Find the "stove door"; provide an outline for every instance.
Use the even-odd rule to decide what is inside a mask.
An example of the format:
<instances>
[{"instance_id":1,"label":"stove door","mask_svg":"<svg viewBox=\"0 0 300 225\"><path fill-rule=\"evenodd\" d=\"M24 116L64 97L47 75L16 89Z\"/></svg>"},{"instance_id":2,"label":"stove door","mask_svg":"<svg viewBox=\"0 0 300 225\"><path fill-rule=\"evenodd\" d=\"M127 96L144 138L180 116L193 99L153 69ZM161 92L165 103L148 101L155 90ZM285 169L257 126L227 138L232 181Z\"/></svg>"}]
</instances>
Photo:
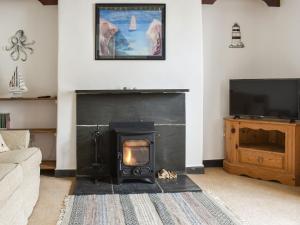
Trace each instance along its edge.
<instances>
[{"instance_id":1,"label":"stove door","mask_svg":"<svg viewBox=\"0 0 300 225\"><path fill-rule=\"evenodd\" d=\"M146 139L144 140L140 140L128 139L123 141L122 147L123 153L123 164L126 166L142 166L147 165L150 161L150 141Z\"/></svg>"}]
</instances>

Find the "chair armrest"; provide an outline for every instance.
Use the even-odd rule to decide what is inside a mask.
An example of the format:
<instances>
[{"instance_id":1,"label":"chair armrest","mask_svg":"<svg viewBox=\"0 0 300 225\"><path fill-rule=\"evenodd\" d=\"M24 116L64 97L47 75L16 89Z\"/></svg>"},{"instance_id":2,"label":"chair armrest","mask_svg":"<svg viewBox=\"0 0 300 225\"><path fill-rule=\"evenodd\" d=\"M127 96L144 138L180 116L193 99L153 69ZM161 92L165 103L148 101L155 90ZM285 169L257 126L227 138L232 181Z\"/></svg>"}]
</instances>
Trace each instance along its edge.
<instances>
[{"instance_id":1,"label":"chair armrest","mask_svg":"<svg viewBox=\"0 0 300 225\"><path fill-rule=\"evenodd\" d=\"M15 150L19 149L28 148L29 146L30 138L30 134L29 130L0 130L0 133L3 138L4 141L9 148L11 150Z\"/></svg>"}]
</instances>

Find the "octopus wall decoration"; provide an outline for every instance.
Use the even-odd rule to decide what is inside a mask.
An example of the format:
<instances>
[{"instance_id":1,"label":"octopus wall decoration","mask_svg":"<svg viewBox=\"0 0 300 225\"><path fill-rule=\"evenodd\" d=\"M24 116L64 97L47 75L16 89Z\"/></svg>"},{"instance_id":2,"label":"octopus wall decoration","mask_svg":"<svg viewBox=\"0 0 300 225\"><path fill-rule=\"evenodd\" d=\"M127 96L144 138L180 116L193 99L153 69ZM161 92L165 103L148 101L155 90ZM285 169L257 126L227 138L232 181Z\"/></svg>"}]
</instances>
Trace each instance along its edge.
<instances>
[{"instance_id":1,"label":"octopus wall decoration","mask_svg":"<svg viewBox=\"0 0 300 225\"><path fill-rule=\"evenodd\" d=\"M27 61L28 57L28 52L32 55L34 51L32 47L29 47L35 44L35 41L27 42L27 37L24 32L23 30L18 30L15 34L15 35L10 38L9 41L9 46L6 46L5 49L6 51L10 51L11 52L10 55L12 59L12 60L17 61L20 59L24 62Z\"/></svg>"}]
</instances>

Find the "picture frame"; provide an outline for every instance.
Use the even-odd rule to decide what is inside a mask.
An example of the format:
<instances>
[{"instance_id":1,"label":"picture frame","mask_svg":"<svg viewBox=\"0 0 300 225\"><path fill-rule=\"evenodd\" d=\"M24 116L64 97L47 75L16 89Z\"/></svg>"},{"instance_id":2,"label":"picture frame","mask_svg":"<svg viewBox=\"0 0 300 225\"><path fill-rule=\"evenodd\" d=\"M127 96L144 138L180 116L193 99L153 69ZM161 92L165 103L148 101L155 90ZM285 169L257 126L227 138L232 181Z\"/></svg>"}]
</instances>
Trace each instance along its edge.
<instances>
[{"instance_id":1,"label":"picture frame","mask_svg":"<svg viewBox=\"0 0 300 225\"><path fill-rule=\"evenodd\" d=\"M166 52L165 36L166 32L166 4L95 4L95 60L165 60Z\"/></svg>"}]
</instances>

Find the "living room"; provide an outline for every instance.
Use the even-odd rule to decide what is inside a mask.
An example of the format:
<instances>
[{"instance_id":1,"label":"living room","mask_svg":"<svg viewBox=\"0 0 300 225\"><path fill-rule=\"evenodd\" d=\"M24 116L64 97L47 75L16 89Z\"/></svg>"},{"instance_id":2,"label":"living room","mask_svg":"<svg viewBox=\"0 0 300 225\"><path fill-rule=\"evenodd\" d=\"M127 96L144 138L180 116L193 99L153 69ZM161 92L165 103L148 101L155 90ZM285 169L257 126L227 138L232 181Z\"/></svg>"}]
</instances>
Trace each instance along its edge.
<instances>
[{"instance_id":1,"label":"living room","mask_svg":"<svg viewBox=\"0 0 300 225\"><path fill-rule=\"evenodd\" d=\"M0 185L4 190L0 196L0 225L131 224L257 224L300 225L300 132L299 113L300 67L298 63L300 48L297 44L300 34L298 27L300 2L296 0L153 0L149 1L125 0L115 1L86 0L0 0L0 20L2 30L0 34L0 177ZM267 110L272 101L276 106Z\"/></svg>"}]
</instances>

